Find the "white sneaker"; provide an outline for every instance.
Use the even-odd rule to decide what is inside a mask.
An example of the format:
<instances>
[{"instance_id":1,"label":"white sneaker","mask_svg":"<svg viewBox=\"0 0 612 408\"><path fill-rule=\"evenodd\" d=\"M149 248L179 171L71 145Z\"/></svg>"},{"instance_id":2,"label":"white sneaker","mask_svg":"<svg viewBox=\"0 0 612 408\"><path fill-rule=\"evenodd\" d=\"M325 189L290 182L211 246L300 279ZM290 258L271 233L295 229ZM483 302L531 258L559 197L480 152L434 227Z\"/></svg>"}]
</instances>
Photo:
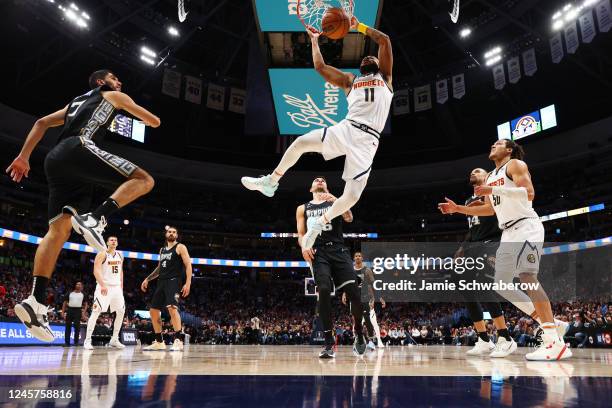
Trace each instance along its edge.
<instances>
[{"instance_id":1,"label":"white sneaker","mask_svg":"<svg viewBox=\"0 0 612 408\"><path fill-rule=\"evenodd\" d=\"M306 250L312 248L316 240L321 234L323 230L323 225L317 221L308 226L308 230L302 239L302 250Z\"/></svg>"},{"instance_id":2,"label":"white sneaker","mask_svg":"<svg viewBox=\"0 0 612 408\"><path fill-rule=\"evenodd\" d=\"M155 340L154 340L152 344L148 346L143 349L145 351L161 351L166 350L166 344L163 342L159 342Z\"/></svg>"},{"instance_id":3,"label":"white sneaker","mask_svg":"<svg viewBox=\"0 0 612 408\"><path fill-rule=\"evenodd\" d=\"M377 347L380 348L384 348L385 346L381 338L379 337L377 337Z\"/></svg>"},{"instance_id":4,"label":"white sneaker","mask_svg":"<svg viewBox=\"0 0 612 408\"><path fill-rule=\"evenodd\" d=\"M490 355L490 357L495 358L502 358L507 356L513 353L517 348L517 343L512 339L509 341L503 337L499 337L496 346L495 344L495 349Z\"/></svg>"},{"instance_id":5,"label":"white sneaker","mask_svg":"<svg viewBox=\"0 0 612 408\"><path fill-rule=\"evenodd\" d=\"M110 343L109 341L109 346L115 348L121 349L125 348L125 345L121 343L118 339L119 338L111 338Z\"/></svg>"},{"instance_id":6,"label":"white sneaker","mask_svg":"<svg viewBox=\"0 0 612 408\"><path fill-rule=\"evenodd\" d=\"M474 347L465 353L468 355L474 356L479 355L490 354L494 349L495 351L495 345L492 341L486 342L479 337Z\"/></svg>"},{"instance_id":7,"label":"white sneaker","mask_svg":"<svg viewBox=\"0 0 612 408\"><path fill-rule=\"evenodd\" d=\"M95 348L92 345L91 340L85 340L83 345L84 349L88 350L92 350Z\"/></svg>"},{"instance_id":8,"label":"white sneaker","mask_svg":"<svg viewBox=\"0 0 612 408\"><path fill-rule=\"evenodd\" d=\"M567 332L569 328L569 323L556 319L554 319L555 327L558 334L562 341Z\"/></svg>"},{"instance_id":9,"label":"white sneaker","mask_svg":"<svg viewBox=\"0 0 612 408\"><path fill-rule=\"evenodd\" d=\"M29 297L14 307L14 312L32 335L39 340L46 342L51 342L55 339L53 333L50 329L48 319L48 312L53 309L45 305L38 302L32 294Z\"/></svg>"},{"instance_id":10,"label":"white sneaker","mask_svg":"<svg viewBox=\"0 0 612 408\"><path fill-rule=\"evenodd\" d=\"M248 189L254 191L259 191L263 194L268 197L273 197L279 185L272 180L271 175L265 175L267 176L256 177L258 178L250 177L242 177L241 180L242 184Z\"/></svg>"},{"instance_id":11,"label":"white sneaker","mask_svg":"<svg viewBox=\"0 0 612 408\"><path fill-rule=\"evenodd\" d=\"M534 352L526 354L526 359L530 361L556 361L566 359L572 357L572 353L568 346L561 341L557 336L553 336L543 333L542 336L542 342Z\"/></svg>"},{"instance_id":12,"label":"white sneaker","mask_svg":"<svg viewBox=\"0 0 612 408\"><path fill-rule=\"evenodd\" d=\"M179 338L175 339L170 349L170 351L183 351L184 347L183 343Z\"/></svg>"},{"instance_id":13,"label":"white sneaker","mask_svg":"<svg viewBox=\"0 0 612 408\"><path fill-rule=\"evenodd\" d=\"M71 222L74 230L79 234L83 236L87 243L89 245L94 248L99 252L107 251L107 246L102 235L107 224L104 215L98 220L90 213L81 215L75 213L71 218Z\"/></svg>"},{"instance_id":14,"label":"white sneaker","mask_svg":"<svg viewBox=\"0 0 612 408\"><path fill-rule=\"evenodd\" d=\"M367 349L371 350L375 350L376 346L374 345L373 341L370 340L367 345Z\"/></svg>"}]
</instances>

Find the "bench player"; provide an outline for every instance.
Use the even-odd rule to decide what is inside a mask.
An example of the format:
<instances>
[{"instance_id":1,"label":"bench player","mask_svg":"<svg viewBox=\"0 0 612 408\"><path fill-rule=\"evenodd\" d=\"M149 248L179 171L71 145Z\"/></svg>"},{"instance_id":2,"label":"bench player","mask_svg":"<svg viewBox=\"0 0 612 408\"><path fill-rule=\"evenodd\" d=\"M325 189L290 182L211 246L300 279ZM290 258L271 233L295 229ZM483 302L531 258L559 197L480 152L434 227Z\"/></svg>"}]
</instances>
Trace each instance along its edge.
<instances>
[{"instance_id":1,"label":"bench player","mask_svg":"<svg viewBox=\"0 0 612 408\"><path fill-rule=\"evenodd\" d=\"M278 187L279 180L298 160L302 154L309 152L321 153L326 161L344 155L346 155L342 178L346 181L344 191L329 210L314 223L310 224L302 242L303 249L310 249L327 224L353 207L359 199L366 186L381 134L385 125L393 98L392 83L393 56L390 38L386 34L360 23L354 16L350 27L368 36L378 44L378 57L366 56L361 63L359 76L342 71L325 63L319 48L318 40L319 34L306 30L312 41L312 54L315 69L327 82L344 90L348 101L348 113L345 119L333 126L314 130L296 139L287 150L273 173L259 178L244 177L240 180L247 189L258 191L271 198Z\"/></svg>"},{"instance_id":2,"label":"bench player","mask_svg":"<svg viewBox=\"0 0 612 408\"><path fill-rule=\"evenodd\" d=\"M86 337L84 343L84 349L93 350L91 339L97 320L102 312L116 313L113 328L113 333L110 342L108 346L121 349L125 347L119 340L119 336L125 312L125 304L123 292L123 255L117 250L118 242L117 236L109 236L107 240L108 251L97 253L94 262L94 275L97 282L92 309L87 325Z\"/></svg>"}]
</instances>

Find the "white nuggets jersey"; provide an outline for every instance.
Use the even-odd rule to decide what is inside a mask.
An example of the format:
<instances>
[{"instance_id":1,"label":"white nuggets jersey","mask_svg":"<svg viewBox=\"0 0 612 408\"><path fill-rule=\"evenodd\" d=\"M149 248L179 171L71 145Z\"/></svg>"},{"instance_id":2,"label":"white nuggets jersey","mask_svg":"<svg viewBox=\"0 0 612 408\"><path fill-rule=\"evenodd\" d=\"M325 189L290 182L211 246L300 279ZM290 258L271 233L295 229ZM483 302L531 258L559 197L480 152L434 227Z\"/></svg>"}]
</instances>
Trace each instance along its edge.
<instances>
[{"instance_id":1,"label":"white nuggets jersey","mask_svg":"<svg viewBox=\"0 0 612 408\"><path fill-rule=\"evenodd\" d=\"M122 267L123 263L123 258L117 250L112 254L107 252L106 257L103 263L102 268L102 277L104 281L107 286L120 286L121 284Z\"/></svg>"},{"instance_id":2,"label":"white nuggets jersey","mask_svg":"<svg viewBox=\"0 0 612 408\"><path fill-rule=\"evenodd\" d=\"M352 86L347 96L348 106L348 112L346 119L366 125L373 129L379 133L383 131L390 109L393 97L393 93L380 73L363 76L357 76L353 82Z\"/></svg>"},{"instance_id":3,"label":"white nuggets jersey","mask_svg":"<svg viewBox=\"0 0 612 408\"><path fill-rule=\"evenodd\" d=\"M532 206L532 202L527 199L527 197L521 198L512 198L505 196L490 195L489 196L497 217L500 229L504 229L514 222L527 218L539 218ZM508 161L498 169L493 170L488 176L486 183L488 186L511 187L517 187L513 180L507 174Z\"/></svg>"}]
</instances>

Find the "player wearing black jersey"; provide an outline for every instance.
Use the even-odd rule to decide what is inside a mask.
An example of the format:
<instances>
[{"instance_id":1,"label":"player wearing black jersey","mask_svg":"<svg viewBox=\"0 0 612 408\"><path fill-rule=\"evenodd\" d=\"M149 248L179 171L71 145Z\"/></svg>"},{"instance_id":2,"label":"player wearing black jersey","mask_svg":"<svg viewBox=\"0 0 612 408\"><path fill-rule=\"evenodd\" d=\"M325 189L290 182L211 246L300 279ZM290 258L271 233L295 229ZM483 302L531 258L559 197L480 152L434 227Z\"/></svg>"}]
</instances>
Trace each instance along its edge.
<instances>
[{"instance_id":1,"label":"player wearing black jersey","mask_svg":"<svg viewBox=\"0 0 612 408\"><path fill-rule=\"evenodd\" d=\"M363 316L356 274L353 268L349 250L344 244L342 225L343 221L352 222L352 214L350 210L339 217L335 218L325 225L321 234L317 238L313 247L309 249L303 249L302 254L305 260L310 264L318 294L318 309L325 336L325 346L318 357L323 358L331 358L335 356L333 348L335 341L333 333L331 302L331 294L333 290L342 290L346 293L351 304L351 313L354 318L354 327L355 341L353 350L356 355L364 355L366 348L366 342L363 332L362 320ZM318 177L313 181L310 191L313 195L313 199L297 208L296 216L299 245L303 248L303 238L309 225L317 220L330 209L336 198L329 193L325 178Z\"/></svg>"},{"instance_id":2,"label":"player wearing black jersey","mask_svg":"<svg viewBox=\"0 0 612 408\"><path fill-rule=\"evenodd\" d=\"M124 110L140 119L148 126L157 127L160 123L159 118L138 105L127 95L121 92L122 84L114 74L107 70L93 72L89 79L90 91L74 99L64 108L37 120L28 135L19 154L6 170L17 184L28 175L30 168L29 159L32 152L49 128L64 125L58 143L46 156L44 166L49 192L48 207L49 229L37 248L34 261L32 295L15 307L15 312L34 337L45 342L53 342L53 335L48 325L46 299L46 289L60 252L72 229L84 236L89 244L100 252L107 251L106 243L102 235L106 222L105 218L115 210L128 204L151 190L155 181L150 175L127 160L99 148L96 143L102 138L106 128L119 110ZM78 215L88 208L93 185L101 185L116 188L115 192L90 214Z\"/></svg>"},{"instance_id":3,"label":"player wearing black jersey","mask_svg":"<svg viewBox=\"0 0 612 408\"><path fill-rule=\"evenodd\" d=\"M174 331L174 341L170 351L183 351L184 334L178 309L178 301L181 296L185 298L189 295L192 275L192 269L191 260L186 246L178 242L178 230L174 227L168 227L165 234L166 242L165 246L160 249L158 266L149 276L144 279L141 285L141 291L146 292L150 281L158 279L157 287L151 300L150 314L155 334L155 338L152 344L144 350L165 350L166 347L162 335L161 308L166 307L170 316Z\"/></svg>"},{"instance_id":4,"label":"player wearing black jersey","mask_svg":"<svg viewBox=\"0 0 612 408\"><path fill-rule=\"evenodd\" d=\"M500 304L496 302L478 302L476 293L466 293L466 306L479 336L474 347L466 353L470 355L480 355L487 354L491 357L505 357L516 350L517 345L509 334ZM491 258L495 253L501 238L501 233L496 216L468 216L469 230L456 256L475 259L479 257ZM486 325L483 319L483 310L488 311L493 319L499 337L496 345L490 338L487 333ZM470 174L469 184L474 187L484 184L487 178L488 172L481 168L475 168ZM462 276L463 279L468 278L481 280L488 279L485 275L494 276L493 260L485 264L486 269L473 276ZM484 201L483 197L473 195L466 201L465 206L483 205Z\"/></svg>"}]
</instances>

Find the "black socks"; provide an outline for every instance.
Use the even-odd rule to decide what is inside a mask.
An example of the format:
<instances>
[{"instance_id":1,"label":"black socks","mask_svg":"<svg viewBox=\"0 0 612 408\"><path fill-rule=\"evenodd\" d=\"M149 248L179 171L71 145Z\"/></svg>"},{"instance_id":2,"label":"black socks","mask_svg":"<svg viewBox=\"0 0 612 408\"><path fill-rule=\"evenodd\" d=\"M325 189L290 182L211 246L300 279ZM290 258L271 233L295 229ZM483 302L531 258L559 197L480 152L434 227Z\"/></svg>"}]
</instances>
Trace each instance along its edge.
<instances>
[{"instance_id":1,"label":"black socks","mask_svg":"<svg viewBox=\"0 0 612 408\"><path fill-rule=\"evenodd\" d=\"M49 282L49 278L41 276L33 276L33 286L32 295L34 296L38 303L45 305L47 301L46 294L46 290Z\"/></svg>"},{"instance_id":2,"label":"black socks","mask_svg":"<svg viewBox=\"0 0 612 408\"><path fill-rule=\"evenodd\" d=\"M490 339L487 333L488 332L479 332L478 335L483 341L488 342L490 341Z\"/></svg>"},{"instance_id":3,"label":"black socks","mask_svg":"<svg viewBox=\"0 0 612 408\"><path fill-rule=\"evenodd\" d=\"M504 337L507 341L511 341L511 338L507 329L498 329L497 331L499 336L502 337Z\"/></svg>"},{"instance_id":4,"label":"black socks","mask_svg":"<svg viewBox=\"0 0 612 408\"><path fill-rule=\"evenodd\" d=\"M115 211L119 209L118 203L113 199L109 197L108 199L103 202L103 204L93 211L92 214L95 218L99 219L103 216L106 218Z\"/></svg>"},{"instance_id":5,"label":"black socks","mask_svg":"<svg viewBox=\"0 0 612 408\"><path fill-rule=\"evenodd\" d=\"M162 342L164 342L163 338L162 333L155 333L155 340L158 342L164 343Z\"/></svg>"}]
</instances>

